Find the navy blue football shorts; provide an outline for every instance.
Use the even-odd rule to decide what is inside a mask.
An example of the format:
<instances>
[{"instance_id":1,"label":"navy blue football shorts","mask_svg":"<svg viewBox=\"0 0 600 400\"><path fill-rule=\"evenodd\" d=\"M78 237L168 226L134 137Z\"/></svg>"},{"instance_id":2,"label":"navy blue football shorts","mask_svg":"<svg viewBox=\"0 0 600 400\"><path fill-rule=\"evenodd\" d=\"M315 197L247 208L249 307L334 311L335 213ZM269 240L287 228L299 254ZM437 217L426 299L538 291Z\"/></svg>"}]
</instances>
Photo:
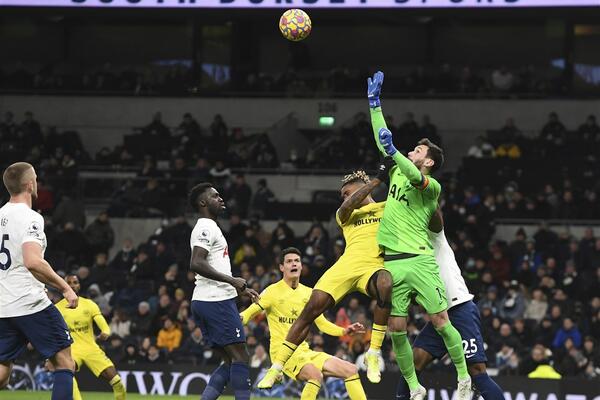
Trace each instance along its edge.
<instances>
[{"instance_id":1,"label":"navy blue football shorts","mask_svg":"<svg viewBox=\"0 0 600 400\"><path fill-rule=\"evenodd\" d=\"M246 339L242 323L236 303L235 299L230 299L216 302L193 300L191 306L193 316L196 323L200 328L204 338L208 344L214 347L223 347L237 343L245 343Z\"/></svg>"},{"instance_id":2,"label":"navy blue football shorts","mask_svg":"<svg viewBox=\"0 0 600 400\"><path fill-rule=\"evenodd\" d=\"M467 363L471 364L488 362L485 352L479 310L472 300L453 307L448 310L449 318L452 324L458 331L462 338L462 343ZM442 358L447 352L445 345L442 338L429 321L419 334L414 342L414 346L423 349L435 358Z\"/></svg>"},{"instance_id":3,"label":"navy blue football shorts","mask_svg":"<svg viewBox=\"0 0 600 400\"><path fill-rule=\"evenodd\" d=\"M3 318L0 318L0 361L6 362L15 360L26 348L27 344L31 343L34 348L45 358L50 358L60 351L68 347L72 344L72 339L68 328L62 316L58 310L54 305L51 305L39 312L23 316Z\"/></svg>"}]
</instances>

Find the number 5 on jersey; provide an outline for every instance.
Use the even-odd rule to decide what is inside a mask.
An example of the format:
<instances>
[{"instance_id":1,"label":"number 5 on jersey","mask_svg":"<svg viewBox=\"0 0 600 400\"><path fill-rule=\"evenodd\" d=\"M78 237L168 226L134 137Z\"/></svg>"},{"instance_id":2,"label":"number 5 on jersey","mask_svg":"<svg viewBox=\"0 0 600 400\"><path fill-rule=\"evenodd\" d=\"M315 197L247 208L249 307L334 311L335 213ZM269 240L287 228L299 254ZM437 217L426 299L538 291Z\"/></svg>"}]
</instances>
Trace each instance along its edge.
<instances>
[{"instance_id":1,"label":"number 5 on jersey","mask_svg":"<svg viewBox=\"0 0 600 400\"><path fill-rule=\"evenodd\" d=\"M8 234L4 234L3 236L2 234L2 239L0 245L0 254L4 255L5 256L0 256L0 270L6 270L10 267L12 262L11 259L10 251L5 246L5 241L9 241L9 236Z\"/></svg>"}]
</instances>

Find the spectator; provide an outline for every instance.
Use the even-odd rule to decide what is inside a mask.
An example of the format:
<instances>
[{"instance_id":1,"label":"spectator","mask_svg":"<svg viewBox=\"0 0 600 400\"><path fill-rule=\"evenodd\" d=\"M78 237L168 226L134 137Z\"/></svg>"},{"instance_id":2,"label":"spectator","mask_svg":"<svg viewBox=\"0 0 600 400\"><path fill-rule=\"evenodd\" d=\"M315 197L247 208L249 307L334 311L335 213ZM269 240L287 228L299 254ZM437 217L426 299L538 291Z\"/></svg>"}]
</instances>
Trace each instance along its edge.
<instances>
[{"instance_id":1,"label":"spectator","mask_svg":"<svg viewBox=\"0 0 600 400\"><path fill-rule=\"evenodd\" d=\"M256 368L261 369L267 367L269 364L269 358L265 349L262 344L258 344L255 349L254 354L251 356L249 366L252 368Z\"/></svg>"},{"instance_id":2,"label":"spectator","mask_svg":"<svg viewBox=\"0 0 600 400\"><path fill-rule=\"evenodd\" d=\"M419 129L421 137L430 139L431 141L439 146L442 146L441 138L438 134L437 126L432 123L428 114L423 115L421 125Z\"/></svg>"},{"instance_id":3,"label":"spectator","mask_svg":"<svg viewBox=\"0 0 600 400\"><path fill-rule=\"evenodd\" d=\"M99 253L95 255L95 261L90 271L91 275L90 281L97 282L102 292L111 292L114 288L114 279L115 281L114 271L109 266L107 262L107 257L106 253Z\"/></svg>"},{"instance_id":4,"label":"spectator","mask_svg":"<svg viewBox=\"0 0 600 400\"><path fill-rule=\"evenodd\" d=\"M201 130L200 126L190 113L185 113L180 124L177 129L177 133L188 140L183 141L182 144L186 144L192 146L200 144L201 134Z\"/></svg>"},{"instance_id":5,"label":"spectator","mask_svg":"<svg viewBox=\"0 0 600 400\"><path fill-rule=\"evenodd\" d=\"M467 153L467 157L478 158L491 158L495 157L495 151L493 147L483 136L478 136L476 140L475 144L470 147Z\"/></svg>"},{"instance_id":6,"label":"spectator","mask_svg":"<svg viewBox=\"0 0 600 400\"><path fill-rule=\"evenodd\" d=\"M523 317L525 310L525 301L520 289L519 283L515 280L511 281L507 292L501 302L501 306L499 312L500 317L512 321Z\"/></svg>"},{"instance_id":7,"label":"spectator","mask_svg":"<svg viewBox=\"0 0 600 400\"><path fill-rule=\"evenodd\" d=\"M93 254L102 253L107 253L114 243L114 231L108 219L108 215L106 211L102 211L94 221L85 229L85 233L88 243Z\"/></svg>"},{"instance_id":8,"label":"spectator","mask_svg":"<svg viewBox=\"0 0 600 400\"><path fill-rule=\"evenodd\" d=\"M147 301L143 301L138 304L137 311L132 320L130 331L131 334L139 336L150 335L153 322L153 317L149 303Z\"/></svg>"},{"instance_id":9,"label":"spectator","mask_svg":"<svg viewBox=\"0 0 600 400\"><path fill-rule=\"evenodd\" d=\"M188 338L185 339L181 347L177 350L178 358L191 361L196 364L200 364L205 362L205 352L207 351L205 343L203 339L202 333L200 327L195 327L191 332Z\"/></svg>"},{"instance_id":10,"label":"spectator","mask_svg":"<svg viewBox=\"0 0 600 400\"><path fill-rule=\"evenodd\" d=\"M487 290L486 297L478 302L478 307L482 313L485 308L487 308L491 310L492 315L498 315L500 308L500 303L497 297L498 295L498 290L496 286L490 286Z\"/></svg>"},{"instance_id":11,"label":"spectator","mask_svg":"<svg viewBox=\"0 0 600 400\"><path fill-rule=\"evenodd\" d=\"M143 128L143 133L147 135L156 136L165 142L162 143L169 143L170 135L170 131L168 127L162 122L162 112L156 112L153 116L152 122Z\"/></svg>"},{"instance_id":12,"label":"spectator","mask_svg":"<svg viewBox=\"0 0 600 400\"><path fill-rule=\"evenodd\" d=\"M266 214L268 208L270 204L275 200L275 196L267 185L267 181L263 178L260 178L257 183L258 187L252 199L251 207L252 213L260 218L264 218Z\"/></svg>"},{"instance_id":13,"label":"spectator","mask_svg":"<svg viewBox=\"0 0 600 400\"><path fill-rule=\"evenodd\" d=\"M221 190L224 188L225 183L231 175L231 171L225 164L222 160L217 160L214 166L210 169L209 173L212 180L215 186L216 187Z\"/></svg>"},{"instance_id":14,"label":"spectator","mask_svg":"<svg viewBox=\"0 0 600 400\"><path fill-rule=\"evenodd\" d=\"M144 362L152 364L160 364L164 363L164 359L163 355L160 351L156 344L151 344L148 349L147 354L144 360Z\"/></svg>"},{"instance_id":15,"label":"spectator","mask_svg":"<svg viewBox=\"0 0 600 400\"><path fill-rule=\"evenodd\" d=\"M544 317L548 309L548 303L546 297L541 289L537 288L532 291L532 298L527 305L524 315L524 318L533 320L538 324Z\"/></svg>"},{"instance_id":16,"label":"spectator","mask_svg":"<svg viewBox=\"0 0 600 400\"><path fill-rule=\"evenodd\" d=\"M581 125L578 129L578 133L585 143L592 144L597 142L600 138L600 126L598 126L595 115L589 115L587 118L585 123Z\"/></svg>"},{"instance_id":17,"label":"spectator","mask_svg":"<svg viewBox=\"0 0 600 400\"><path fill-rule=\"evenodd\" d=\"M75 264L79 265L83 262L89 262L89 253L87 241L84 234L81 230L77 229L75 224L69 221L64 224L62 232L59 232L54 239L54 250L59 251L66 255L66 261L67 265Z\"/></svg>"},{"instance_id":18,"label":"spectator","mask_svg":"<svg viewBox=\"0 0 600 400\"><path fill-rule=\"evenodd\" d=\"M159 331L157 339L157 345L159 348L166 349L169 353L176 349L180 346L182 337L182 331L171 319L167 317L164 321L163 328Z\"/></svg>"},{"instance_id":19,"label":"spectator","mask_svg":"<svg viewBox=\"0 0 600 400\"><path fill-rule=\"evenodd\" d=\"M541 139L546 142L553 145L558 146L563 144L565 139L566 132L566 128L560 120L556 112L551 112L548 117L548 121L543 127L540 136Z\"/></svg>"},{"instance_id":20,"label":"spectator","mask_svg":"<svg viewBox=\"0 0 600 400\"><path fill-rule=\"evenodd\" d=\"M505 66L501 66L500 68L493 71L491 78L492 87L497 91L502 92L509 92L513 88L514 82L514 76Z\"/></svg>"},{"instance_id":21,"label":"spectator","mask_svg":"<svg viewBox=\"0 0 600 400\"><path fill-rule=\"evenodd\" d=\"M123 310L117 309L115 312L110 324L110 328L112 333L117 335L122 338L126 338L130 335L131 321L128 316Z\"/></svg>"},{"instance_id":22,"label":"spectator","mask_svg":"<svg viewBox=\"0 0 600 400\"><path fill-rule=\"evenodd\" d=\"M65 193L59 202L53 214L52 219L53 223L57 226L64 226L67 222L71 222L79 229L84 229L86 220L84 207L82 203L67 193Z\"/></svg>"},{"instance_id":23,"label":"spectator","mask_svg":"<svg viewBox=\"0 0 600 400\"><path fill-rule=\"evenodd\" d=\"M227 202L228 208L237 213L244 219L247 215L249 206L252 193L250 186L246 183L245 178L243 174L237 174L234 183L228 191Z\"/></svg>"},{"instance_id":24,"label":"spectator","mask_svg":"<svg viewBox=\"0 0 600 400\"><path fill-rule=\"evenodd\" d=\"M94 283L88 286L87 293L90 300L97 304L101 312L104 316L108 316L112 309L109 303L107 296L103 295L100 289L99 285Z\"/></svg>"},{"instance_id":25,"label":"spectator","mask_svg":"<svg viewBox=\"0 0 600 400\"><path fill-rule=\"evenodd\" d=\"M121 365L122 364L130 365L135 365L137 364L139 360L138 351L134 343L128 343L125 347L125 352L120 360Z\"/></svg>"},{"instance_id":26,"label":"spectator","mask_svg":"<svg viewBox=\"0 0 600 400\"><path fill-rule=\"evenodd\" d=\"M120 359L123 353L123 342L122 338L118 335L113 333L110 336L107 341L107 345L104 349L107 356L110 360Z\"/></svg>"},{"instance_id":27,"label":"spectator","mask_svg":"<svg viewBox=\"0 0 600 400\"><path fill-rule=\"evenodd\" d=\"M576 348L580 348L582 344L582 338L581 334L579 330L570 317L564 317L562 327L557 331L552 344L554 349L558 349L563 347L567 339L572 339L573 344Z\"/></svg>"}]
</instances>

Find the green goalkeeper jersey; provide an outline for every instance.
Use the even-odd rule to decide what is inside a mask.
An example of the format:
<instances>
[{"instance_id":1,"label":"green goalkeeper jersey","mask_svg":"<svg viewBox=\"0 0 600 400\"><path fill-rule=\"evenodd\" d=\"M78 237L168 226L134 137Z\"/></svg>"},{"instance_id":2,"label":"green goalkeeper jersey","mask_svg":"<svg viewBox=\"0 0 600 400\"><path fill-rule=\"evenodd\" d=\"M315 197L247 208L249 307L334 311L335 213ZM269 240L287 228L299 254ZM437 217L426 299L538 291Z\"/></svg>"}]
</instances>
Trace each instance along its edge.
<instances>
[{"instance_id":1,"label":"green goalkeeper jersey","mask_svg":"<svg viewBox=\"0 0 600 400\"><path fill-rule=\"evenodd\" d=\"M404 253L434 255L433 247L428 237L428 225L431 218L438 206L438 200L441 190L440 184L431 176L425 176L423 180L421 173L413 163L399 152L396 152L393 157L397 165L390 170L390 182L386 204L377 235L378 244L392 253ZM379 129L387 127L380 107L371 110L372 124L376 142L380 151L385 155L384 151L379 143L378 136Z\"/></svg>"}]
</instances>

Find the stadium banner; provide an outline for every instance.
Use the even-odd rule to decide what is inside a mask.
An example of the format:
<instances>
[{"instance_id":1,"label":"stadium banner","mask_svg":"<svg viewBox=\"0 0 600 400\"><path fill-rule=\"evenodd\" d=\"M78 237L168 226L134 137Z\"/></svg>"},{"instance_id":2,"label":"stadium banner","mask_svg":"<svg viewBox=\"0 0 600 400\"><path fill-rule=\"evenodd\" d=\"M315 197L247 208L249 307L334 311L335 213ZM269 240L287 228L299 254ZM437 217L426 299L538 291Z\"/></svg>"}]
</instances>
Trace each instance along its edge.
<instances>
[{"instance_id":1,"label":"stadium banner","mask_svg":"<svg viewBox=\"0 0 600 400\"><path fill-rule=\"evenodd\" d=\"M120 365L118 369L128 393L138 393L144 395L200 395L209 379L214 366L197 366L186 364L136 364L134 365ZM597 380L566 378L559 380L533 379L516 376L502 376L494 378L505 390L505 400L600 400L600 386ZM44 370L42 364L17 363L14 368L8 390L50 390L52 386L52 374ZM437 373L429 372L422 375L422 382L428 390L428 399L453 400L456 382L455 377L446 373ZM394 399L399 372L384 372L380 384L369 384L364 375L362 381L369 400L385 400ZM303 385L286 378L283 383L268 391L253 389L252 397L277 397L281 398L300 397ZM103 380L95 377L84 367L76 376L81 391L110 391L110 386ZM343 399L347 398L343 380L334 378L327 378L319 398ZM267 370L252 369L251 379L256 383Z\"/></svg>"},{"instance_id":2,"label":"stadium banner","mask_svg":"<svg viewBox=\"0 0 600 400\"><path fill-rule=\"evenodd\" d=\"M64 7L94 7L115 8L119 7L140 8L288 8L299 7L307 9L314 8L506 8L529 7L557 7L600 6L600 0L0 0L0 6Z\"/></svg>"}]
</instances>

